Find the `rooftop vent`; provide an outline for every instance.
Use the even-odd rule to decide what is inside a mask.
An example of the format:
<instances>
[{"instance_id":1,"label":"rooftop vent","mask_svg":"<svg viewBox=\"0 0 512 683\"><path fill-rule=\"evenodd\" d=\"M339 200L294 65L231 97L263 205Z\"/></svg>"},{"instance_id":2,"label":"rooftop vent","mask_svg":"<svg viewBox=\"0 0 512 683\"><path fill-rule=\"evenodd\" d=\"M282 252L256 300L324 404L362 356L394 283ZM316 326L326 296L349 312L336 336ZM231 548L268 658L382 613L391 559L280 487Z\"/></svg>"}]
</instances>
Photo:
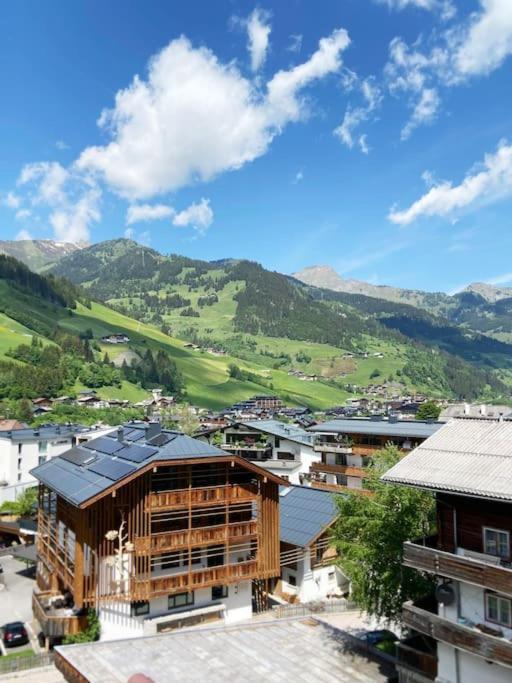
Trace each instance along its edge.
<instances>
[{"instance_id":1,"label":"rooftop vent","mask_svg":"<svg viewBox=\"0 0 512 683\"><path fill-rule=\"evenodd\" d=\"M122 443L123 441L124 434L124 430L122 426L119 426L117 430L117 440Z\"/></svg>"}]
</instances>

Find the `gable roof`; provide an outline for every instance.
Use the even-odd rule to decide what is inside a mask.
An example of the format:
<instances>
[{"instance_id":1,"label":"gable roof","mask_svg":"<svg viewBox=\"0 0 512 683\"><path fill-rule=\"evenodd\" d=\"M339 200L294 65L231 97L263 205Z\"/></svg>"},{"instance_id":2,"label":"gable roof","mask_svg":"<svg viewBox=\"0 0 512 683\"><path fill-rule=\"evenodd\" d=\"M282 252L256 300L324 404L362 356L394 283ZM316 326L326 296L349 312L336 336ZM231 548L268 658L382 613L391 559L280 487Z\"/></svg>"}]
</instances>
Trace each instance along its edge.
<instances>
[{"instance_id":1,"label":"gable roof","mask_svg":"<svg viewBox=\"0 0 512 683\"><path fill-rule=\"evenodd\" d=\"M292 441L311 446L313 445L313 440L311 435L305 430L294 425L270 419L266 420L240 421L236 424Z\"/></svg>"},{"instance_id":2,"label":"gable roof","mask_svg":"<svg viewBox=\"0 0 512 683\"><path fill-rule=\"evenodd\" d=\"M198 440L178 432L162 429L158 423L129 423L109 433L77 446L51 459L31 470L31 474L41 482L49 487L74 506L83 507L92 499L124 484L125 480L152 467L155 463L202 458L228 458L280 484L284 483L282 479L253 464L231 455L203 441ZM118 429L123 431L118 437Z\"/></svg>"},{"instance_id":3,"label":"gable roof","mask_svg":"<svg viewBox=\"0 0 512 683\"><path fill-rule=\"evenodd\" d=\"M373 420L370 418L352 418L348 419L334 419L308 428L308 432L321 433L363 434L387 436L393 437L427 438L440 429L444 423L414 420L393 421L385 420Z\"/></svg>"},{"instance_id":4,"label":"gable roof","mask_svg":"<svg viewBox=\"0 0 512 683\"><path fill-rule=\"evenodd\" d=\"M382 477L383 481L409 485L439 491L448 491L473 496L512 501L512 421L501 421L485 419L453 419L396 464Z\"/></svg>"},{"instance_id":5,"label":"gable roof","mask_svg":"<svg viewBox=\"0 0 512 683\"><path fill-rule=\"evenodd\" d=\"M280 540L290 544L305 547L312 543L320 534L334 522L337 516L337 511L333 494L330 492L305 486L292 486L287 489L281 489L279 501L280 515Z\"/></svg>"}]
</instances>

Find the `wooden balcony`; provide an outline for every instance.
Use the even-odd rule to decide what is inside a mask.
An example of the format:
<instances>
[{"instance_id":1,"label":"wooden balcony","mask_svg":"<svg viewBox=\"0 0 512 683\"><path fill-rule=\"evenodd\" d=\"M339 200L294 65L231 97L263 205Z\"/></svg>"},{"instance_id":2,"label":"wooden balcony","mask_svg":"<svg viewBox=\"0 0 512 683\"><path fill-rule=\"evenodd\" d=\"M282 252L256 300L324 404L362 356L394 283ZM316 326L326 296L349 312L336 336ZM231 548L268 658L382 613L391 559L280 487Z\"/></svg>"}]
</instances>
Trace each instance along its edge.
<instances>
[{"instance_id":1,"label":"wooden balcony","mask_svg":"<svg viewBox=\"0 0 512 683\"><path fill-rule=\"evenodd\" d=\"M372 493L366 489L362 488L358 488L335 484L331 484L319 481L311 480L311 487L323 490L330 491L333 493L347 493L347 492L360 494L361 495L372 495Z\"/></svg>"},{"instance_id":2,"label":"wooden balcony","mask_svg":"<svg viewBox=\"0 0 512 683\"><path fill-rule=\"evenodd\" d=\"M322 442L318 443L315 443L314 448L315 452L328 452L333 453L352 454L352 446L345 445L340 443L330 442Z\"/></svg>"},{"instance_id":3,"label":"wooden balcony","mask_svg":"<svg viewBox=\"0 0 512 683\"><path fill-rule=\"evenodd\" d=\"M218 486L198 488L190 488L150 494L150 506L152 511L185 508L191 506L201 506L253 500L257 497L257 488L253 485L231 485L227 486Z\"/></svg>"},{"instance_id":4,"label":"wooden balcony","mask_svg":"<svg viewBox=\"0 0 512 683\"><path fill-rule=\"evenodd\" d=\"M436 651L436 643L427 636L421 635L416 635L397 644L397 667L399 670L403 668L416 674L419 674L419 677L429 681L435 681L437 674L438 665Z\"/></svg>"},{"instance_id":5,"label":"wooden balcony","mask_svg":"<svg viewBox=\"0 0 512 683\"><path fill-rule=\"evenodd\" d=\"M235 540L248 539L257 536L258 526L256 520L247 522L188 529L178 531L158 533L148 537L136 538L134 542L136 553L140 555L149 553L154 554L182 549L190 547L198 547L215 543L227 543Z\"/></svg>"},{"instance_id":6,"label":"wooden balcony","mask_svg":"<svg viewBox=\"0 0 512 683\"><path fill-rule=\"evenodd\" d=\"M504 666L512 667L512 642L505 639L483 633L476 628L450 621L438 615L411 603L405 603L402 614L404 624L409 627L432 638L474 655Z\"/></svg>"},{"instance_id":7,"label":"wooden balcony","mask_svg":"<svg viewBox=\"0 0 512 683\"><path fill-rule=\"evenodd\" d=\"M422 541L408 542L404 543L403 565L444 577L462 581L481 587L493 590L506 595L512 596L512 569L496 564L496 558L492 557L486 562L483 555L476 557L466 556L439 550L435 547L437 543L437 536L431 536Z\"/></svg>"},{"instance_id":8,"label":"wooden balcony","mask_svg":"<svg viewBox=\"0 0 512 683\"><path fill-rule=\"evenodd\" d=\"M79 616L59 615L57 610L45 609L44 602L56 594L49 591L43 592L36 592L34 591L32 595L32 607L33 613L40 625L45 636L50 637L63 637L76 634L83 630L87 627L87 616Z\"/></svg>"},{"instance_id":9,"label":"wooden balcony","mask_svg":"<svg viewBox=\"0 0 512 683\"><path fill-rule=\"evenodd\" d=\"M362 478L365 474L363 468L345 465L329 464L319 462L321 463L313 463L310 467L310 472L317 473L327 473L340 474Z\"/></svg>"},{"instance_id":10,"label":"wooden balcony","mask_svg":"<svg viewBox=\"0 0 512 683\"><path fill-rule=\"evenodd\" d=\"M71 588L74 583L74 565L64 547L60 544L55 527L49 524L45 518L40 514L38 518L38 532L36 542L37 556L41 558L46 564L61 580L66 585Z\"/></svg>"},{"instance_id":11,"label":"wooden balcony","mask_svg":"<svg viewBox=\"0 0 512 683\"><path fill-rule=\"evenodd\" d=\"M132 582L132 596L137 596L137 599L147 599L155 596L184 591L190 591L202 588L237 582L241 580L248 580L260 577L257 560L249 560L244 562L216 567L198 569L176 575L154 577L148 576L139 576L134 578Z\"/></svg>"}]
</instances>

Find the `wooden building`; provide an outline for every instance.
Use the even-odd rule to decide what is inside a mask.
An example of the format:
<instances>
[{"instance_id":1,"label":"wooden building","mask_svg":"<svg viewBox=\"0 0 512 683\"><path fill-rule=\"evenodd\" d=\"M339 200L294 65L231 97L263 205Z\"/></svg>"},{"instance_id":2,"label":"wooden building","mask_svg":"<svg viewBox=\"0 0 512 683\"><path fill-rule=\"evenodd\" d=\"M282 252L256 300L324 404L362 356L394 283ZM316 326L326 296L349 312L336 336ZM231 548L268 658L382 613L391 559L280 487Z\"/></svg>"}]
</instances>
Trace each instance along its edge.
<instances>
[{"instance_id":1,"label":"wooden building","mask_svg":"<svg viewBox=\"0 0 512 683\"><path fill-rule=\"evenodd\" d=\"M151 634L187 624L222 618L228 623L251 616L254 589L260 597L266 580L279 575L279 485L285 482L248 461L180 433L162 430L158 423L130 423L102 437L76 447L32 470L39 483L39 521L37 584L33 597L34 613L47 637L58 638L85 628L87 608L93 608L99 615L103 640Z\"/></svg>"},{"instance_id":2,"label":"wooden building","mask_svg":"<svg viewBox=\"0 0 512 683\"><path fill-rule=\"evenodd\" d=\"M389 444L394 445L405 453L410 451L439 429L443 423L411 420L385 419L381 415L368 418L350 418L330 420L312 427L307 430L315 435L314 450L321 455L321 460L311 464L309 478L312 486L336 492L342 492L347 489L357 489L365 493L364 481L365 471L375 453Z\"/></svg>"},{"instance_id":3,"label":"wooden building","mask_svg":"<svg viewBox=\"0 0 512 683\"><path fill-rule=\"evenodd\" d=\"M484 419L453 419L384 475L383 480L435 491L437 501L437 535L413 540L404 544L404 565L436 577L436 594L416 604L404 604L403 621L412 631L412 636L399 646L399 670L401 683L417 683L433 680L449 683L504 683L512 679L512 422Z\"/></svg>"}]
</instances>

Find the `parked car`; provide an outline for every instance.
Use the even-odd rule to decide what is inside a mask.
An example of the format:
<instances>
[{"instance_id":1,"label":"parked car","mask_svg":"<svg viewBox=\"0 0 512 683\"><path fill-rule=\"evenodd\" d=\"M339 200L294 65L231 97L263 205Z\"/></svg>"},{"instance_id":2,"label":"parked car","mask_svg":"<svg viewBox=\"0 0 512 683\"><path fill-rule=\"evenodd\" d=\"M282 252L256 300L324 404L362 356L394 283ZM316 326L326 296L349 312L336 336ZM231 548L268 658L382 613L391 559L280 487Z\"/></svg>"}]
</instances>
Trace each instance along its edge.
<instances>
[{"instance_id":1,"label":"parked car","mask_svg":"<svg viewBox=\"0 0 512 683\"><path fill-rule=\"evenodd\" d=\"M389 654L394 654L395 650L395 644L398 640L398 638L394 633L387 629L378 629L376 630L366 632L360 635L361 640L365 642L368 647L377 649Z\"/></svg>"},{"instance_id":2,"label":"parked car","mask_svg":"<svg viewBox=\"0 0 512 683\"><path fill-rule=\"evenodd\" d=\"M18 621L16 622L12 622L5 624L2 628L2 639L5 647L13 647L29 643L29 638L23 622Z\"/></svg>"}]
</instances>

